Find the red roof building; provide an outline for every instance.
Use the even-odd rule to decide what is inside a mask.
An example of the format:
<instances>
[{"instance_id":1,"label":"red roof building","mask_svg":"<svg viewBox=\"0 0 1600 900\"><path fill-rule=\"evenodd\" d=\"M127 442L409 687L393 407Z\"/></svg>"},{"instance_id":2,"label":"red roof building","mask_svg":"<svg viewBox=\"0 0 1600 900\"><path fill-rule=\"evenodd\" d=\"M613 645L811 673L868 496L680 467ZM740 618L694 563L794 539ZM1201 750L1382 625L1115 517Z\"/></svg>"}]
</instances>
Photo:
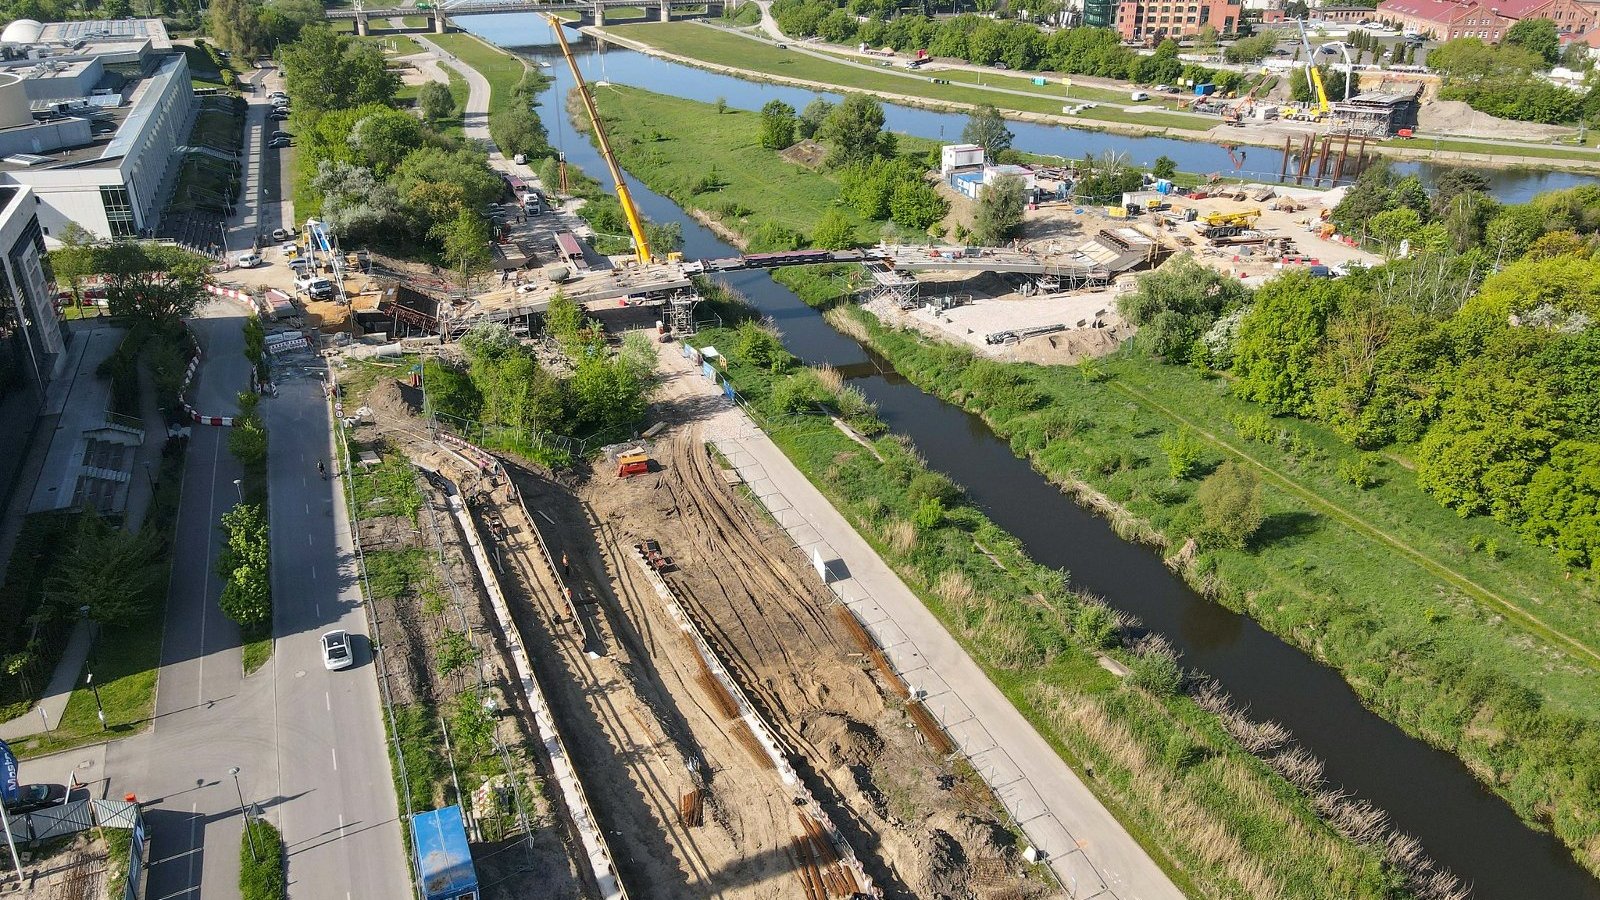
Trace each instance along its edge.
<instances>
[{"instance_id":1,"label":"red roof building","mask_svg":"<svg viewBox=\"0 0 1600 900\"><path fill-rule=\"evenodd\" d=\"M1500 15L1513 20L1538 19L1548 19L1555 23L1559 34L1581 33L1600 23L1600 3L1581 0L1492 0L1492 4Z\"/></svg>"},{"instance_id":2,"label":"red roof building","mask_svg":"<svg viewBox=\"0 0 1600 900\"><path fill-rule=\"evenodd\" d=\"M1498 43L1515 20L1499 13L1490 5L1479 0L1383 0L1377 8L1377 17L1396 23L1406 32L1424 35L1436 40L1445 41L1462 37L1477 37L1489 43ZM1517 0L1505 0L1508 4Z\"/></svg>"}]
</instances>

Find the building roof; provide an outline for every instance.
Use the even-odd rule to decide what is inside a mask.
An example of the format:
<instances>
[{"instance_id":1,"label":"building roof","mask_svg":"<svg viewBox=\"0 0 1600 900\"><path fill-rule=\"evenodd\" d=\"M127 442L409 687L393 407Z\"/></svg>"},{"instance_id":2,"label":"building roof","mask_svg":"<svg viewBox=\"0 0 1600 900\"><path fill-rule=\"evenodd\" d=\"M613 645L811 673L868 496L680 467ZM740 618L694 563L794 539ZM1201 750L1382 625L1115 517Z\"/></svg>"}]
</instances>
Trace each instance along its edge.
<instances>
[{"instance_id":1,"label":"building roof","mask_svg":"<svg viewBox=\"0 0 1600 900\"><path fill-rule=\"evenodd\" d=\"M37 42L73 46L81 43L86 47L99 44L120 44L149 41L153 49L159 51L171 50L172 45L162 18L147 18L146 19L86 20L42 24Z\"/></svg>"},{"instance_id":2,"label":"building roof","mask_svg":"<svg viewBox=\"0 0 1600 900\"><path fill-rule=\"evenodd\" d=\"M1529 17L1529 15L1550 5L1553 0L1490 0L1489 5L1492 10L1502 16L1513 19L1521 19Z\"/></svg>"},{"instance_id":3,"label":"building roof","mask_svg":"<svg viewBox=\"0 0 1600 900\"><path fill-rule=\"evenodd\" d=\"M1455 0L1383 0L1376 9L1379 14L1393 14L1442 23L1453 22L1479 7L1476 2L1455 2Z\"/></svg>"},{"instance_id":4,"label":"building roof","mask_svg":"<svg viewBox=\"0 0 1600 900\"><path fill-rule=\"evenodd\" d=\"M101 165L115 166L141 139L143 134L157 118L159 102L171 81L177 78L187 82L187 60L180 54L161 55L143 75L133 76L112 96L84 98L88 103L74 106L66 113L67 118L88 118L94 123L93 136L89 143L66 146L45 147L37 152L14 154L0 159L0 173Z\"/></svg>"}]
</instances>

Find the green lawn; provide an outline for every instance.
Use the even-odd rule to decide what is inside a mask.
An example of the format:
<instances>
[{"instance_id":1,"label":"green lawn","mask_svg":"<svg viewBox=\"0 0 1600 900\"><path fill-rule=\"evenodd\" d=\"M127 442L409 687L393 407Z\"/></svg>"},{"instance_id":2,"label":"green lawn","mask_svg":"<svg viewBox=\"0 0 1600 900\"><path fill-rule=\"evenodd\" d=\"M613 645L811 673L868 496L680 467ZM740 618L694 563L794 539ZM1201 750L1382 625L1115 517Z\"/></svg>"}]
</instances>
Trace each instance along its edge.
<instances>
[{"instance_id":1,"label":"green lawn","mask_svg":"<svg viewBox=\"0 0 1600 900\"><path fill-rule=\"evenodd\" d=\"M404 26L410 28L426 28L430 26L430 21L427 17L421 16L405 16L401 18Z\"/></svg>"},{"instance_id":2,"label":"green lawn","mask_svg":"<svg viewBox=\"0 0 1600 900\"><path fill-rule=\"evenodd\" d=\"M915 74L925 78L942 78L957 84L990 86L1045 95L1055 101L1057 110L1062 102L1079 102L1087 100L1101 102L1127 103L1129 99L1129 92L1082 85L1075 82L1070 90L1061 82L1061 76L1048 76L1046 86L1034 85L1031 76L1012 75L1000 70L981 72L963 69L922 69ZM831 57L858 63L877 64L870 58L816 48ZM898 67L904 60L903 56L893 60Z\"/></svg>"},{"instance_id":3,"label":"green lawn","mask_svg":"<svg viewBox=\"0 0 1600 900\"><path fill-rule=\"evenodd\" d=\"M242 658L242 667L244 675L248 676L257 671L269 661L273 650L273 639L270 633L264 636L243 635Z\"/></svg>"},{"instance_id":4,"label":"green lawn","mask_svg":"<svg viewBox=\"0 0 1600 900\"><path fill-rule=\"evenodd\" d=\"M1531 144L1512 146L1500 144L1489 144L1457 139L1436 139L1423 136L1414 138L1394 138L1383 142L1383 146L1422 150L1484 154L1503 156L1511 155L1547 159L1577 159L1591 162L1595 167L1600 168L1600 152L1576 147L1545 144Z\"/></svg>"},{"instance_id":5,"label":"green lawn","mask_svg":"<svg viewBox=\"0 0 1600 900\"><path fill-rule=\"evenodd\" d=\"M521 79L527 67L521 59L492 46L473 35L465 33L453 33L442 35L431 35L429 39L483 75L491 86L490 112L491 116L505 108L511 101L511 91Z\"/></svg>"},{"instance_id":6,"label":"green lawn","mask_svg":"<svg viewBox=\"0 0 1600 900\"><path fill-rule=\"evenodd\" d=\"M1067 100L1055 98L1056 90L1066 92L1059 82L1049 97L1023 96L990 90L976 85L977 73L964 72L915 73L899 68L861 68L792 51L778 50L770 43L689 22L626 25L608 29L619 35L658 47L662 50L707 63L734 67L758 74L803 80L831 86L972 105L990 103L1004 110L1060 115ZM1167 112L1134 113L1102 107L1088 110L1075 118L1091 123L1097 121L1142 123L1155 127L1204 132L1218 123L1214 118ZM1044 91L1025 79L1004 75L1019 89ZM963 82L970 78L972 83L933 84L934 77ZM1072 89L1073 101L1089 99L1080 88Z\"/></svg>"},{"instance_id":7,"label":"green lawn","mask_svg":"<svg viewBox=\"0 0 1600 900\"><path fill-rule=\"evenodd\" d=\"M802 234L809 234L825 211L837 207L849 215L863 238L878 224L866 222L847 206L838 206L839 188L831 178L801 177L807 170L762 147L758 141L759 115L731 109L719 116L710 105L653 93L629 86L612 85L595 89L595 97L625 167L636 176L684 204L712 211L732 226L749 225L750 213ZM695 195L696 184L713 168L724 184L719 189ZM716 146L715 155L709 158L697 149Z\"/></svg>"},{"instance_id":8,"label":"green lawn","mask_svg":"<svg viewBox=\"0 0 1600 900\"><path fill-rule=\"evenodd\" d=\"M163 630L164 616L154 616L147 624L131 629L101 628L92 662L87 664L69 701L61 721L53 731L13 743L13 748L21 758L39 756L76 746L124 737L143 731L147 727L153 709ZM83 676L92 670L107 717L107 728L103 730L98 719L94 694L84 686Z\"/></svg>"}]
</instances>

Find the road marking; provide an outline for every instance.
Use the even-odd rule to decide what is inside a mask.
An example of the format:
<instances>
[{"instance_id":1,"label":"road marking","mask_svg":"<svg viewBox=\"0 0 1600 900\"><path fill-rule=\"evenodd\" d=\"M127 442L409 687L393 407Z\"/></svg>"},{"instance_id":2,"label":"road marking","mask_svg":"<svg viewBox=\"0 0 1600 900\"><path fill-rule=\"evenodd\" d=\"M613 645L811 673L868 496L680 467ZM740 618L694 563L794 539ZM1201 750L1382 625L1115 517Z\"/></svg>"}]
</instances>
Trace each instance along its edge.
<instances>
[{"instance_id":1,"label":"road marking","mask_svg":"<svg viewBox=\"0 0 1600 900\"><path fill-rule=\"evenodd\" d=\"M341 813L338 817L339 825L339 829L341 838L345 837L345 824ZM347 899L349 895L347 892Z\"/></svg>"},{"instance_id":2,"label":"road marking","mask_svg":"<svg viewBox=\"0 0 1600 900\"><path fill-rule=\"evenodd\" d=\"M313 581L317 578L316 573L315 566L311 565L309 568L310 572L310 576Z\"/></svg>"},{"instance_id":3,"label":"road marking","mask_svg":"<svg viewBox=\"0 0 1600 900\"><path fill-rule=\"evenodd\" d=\"M308 542L308 546L312 546L313 542L312 535L308 534L307 536Z\"/></svg>"},{"instance_id":4,"label":"road marking","mask_svg":"<svg viewBox=\"0 0 1600 900\"><path fill-rule=\"evenodd\" d=\"M195 859L197 855L194 850L199 849L195 842L195 833L197 825L201 820L197 813L197 804L191 804L190 850L188 864L188 870L189 874L188 881L191 886L195 888L200 887L195 881Z\"/></svg>"},{"instance_id":5,"label":"road marking","mask_svg":"<svg viewBox=\"0 0 1600 900\"><path fill-rule=\"evenodd\" d=\"M325 705L327 710L331 712L331 695L327 692L325 692Z\"/></svg>"},{"instance_id":6,"label":"road marking","mask_svg":"<svg viewBox=\"0 0 1600 900\"><path fill-rule=\"evenodd\" d=\"M338 768L336 748L329 747L332 755L333 763L333 768L336 772ZM341 818L341 828L342 826L342 816Z\"/></svg>"},{"instance_id":7,"label":"road marking","mask_svg":"<svg viewBox=\"0 0 1600 900\"><path fill-rule=\"evenodd\" d=\"M305 504L305 511L308 516L309 514L309 503Z\"/></svg>"}]
</instances>

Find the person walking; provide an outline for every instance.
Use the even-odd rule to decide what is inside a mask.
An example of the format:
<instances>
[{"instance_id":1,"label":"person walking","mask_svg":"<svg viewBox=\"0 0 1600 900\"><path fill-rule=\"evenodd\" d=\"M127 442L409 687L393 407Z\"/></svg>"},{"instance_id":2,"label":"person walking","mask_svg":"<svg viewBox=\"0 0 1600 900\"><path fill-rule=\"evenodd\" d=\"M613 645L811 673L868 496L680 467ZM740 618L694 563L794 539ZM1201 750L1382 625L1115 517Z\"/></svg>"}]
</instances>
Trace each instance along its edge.
<instances>
[{"instance_id":1,"label":"person walking","mask_svg":"<svg viewBox=\"0 0 1600 900\"><path fill-rule=\"evenodd\" d=\"M325 465L323 461L319 459L317 463L317 469L320 477L325 481L327 476Z\"/></svg>"}]
</instances>

